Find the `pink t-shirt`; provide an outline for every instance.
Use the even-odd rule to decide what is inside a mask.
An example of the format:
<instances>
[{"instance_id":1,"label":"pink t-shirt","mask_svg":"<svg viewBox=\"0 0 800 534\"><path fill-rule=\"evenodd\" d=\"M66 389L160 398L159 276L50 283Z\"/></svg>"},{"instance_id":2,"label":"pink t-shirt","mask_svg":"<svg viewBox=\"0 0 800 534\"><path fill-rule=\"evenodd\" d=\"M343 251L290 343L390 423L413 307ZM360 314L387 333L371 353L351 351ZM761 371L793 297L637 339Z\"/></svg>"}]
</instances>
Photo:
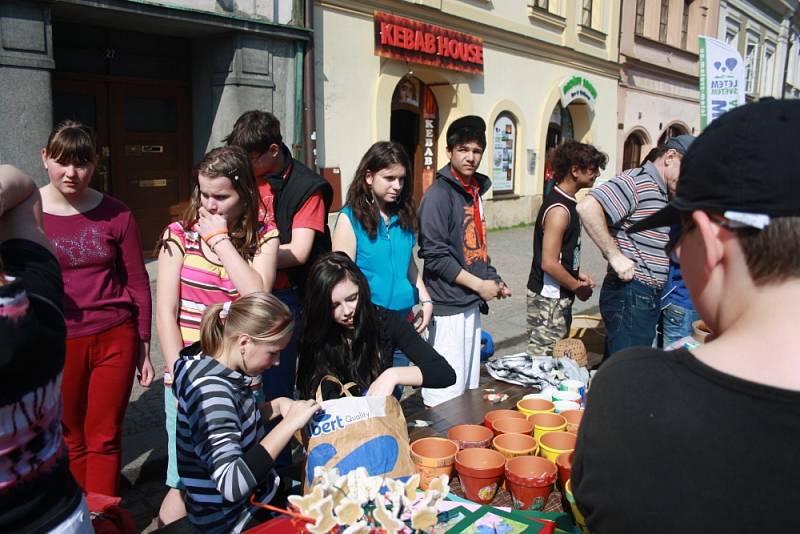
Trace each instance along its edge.
<instances>
[{"instance_id":1,"label":"pink t-shirt","mask_svg":"<svg viewBox=\"0 0 800 534\"><path fill-rule=\"evenodd\" d=\"M68 339L99 333L122 323L131 317L135 318L140 339L146 341L150 339L151 325L151 298L148 273L145 268L138 228L132 213L122 202L105 194L98 206L84 213L67 216L44 214L45 232L53 244L62 270L64 283L64 310Z\"/></svg>"}]
</instances>

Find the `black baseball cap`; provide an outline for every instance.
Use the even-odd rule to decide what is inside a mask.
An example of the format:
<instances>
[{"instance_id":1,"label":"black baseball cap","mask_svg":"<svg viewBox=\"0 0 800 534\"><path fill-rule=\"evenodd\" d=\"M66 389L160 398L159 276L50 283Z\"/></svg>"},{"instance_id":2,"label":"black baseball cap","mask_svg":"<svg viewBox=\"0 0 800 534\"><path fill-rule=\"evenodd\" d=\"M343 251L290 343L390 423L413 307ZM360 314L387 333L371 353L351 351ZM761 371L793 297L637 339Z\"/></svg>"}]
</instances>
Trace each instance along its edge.
<instances>
[{"instance_id":1,"label":"black baseball cap","mask_svg":"<svg viewBox=\"0 0 800 534\"><path fill-rule=\"evenodd\" d=\"M467 130L476 131L485 134L486 130L486 123L481 117L474 115L469 115L467 116L461 117L452 122L448 128L446 134L446 138L449 138L456 130Z\"/></svg>"},{"instance_id":2,"label":"black baseball cap","mask_svg":"<svg viewBox=\"0 0 800 534\"><path fill-rule=\"evenodd\" d=\"M682 160L680 175L675 198L664 208L630 227L626 232L630 233L679 223L681 212L700 210L718 214L740 225L763 229L773 217L800 216L800 151L796 135L800 128L800 101L770 99L738 107L726 113L710 124L691 146Z\"/></svg>"}]
</instances>

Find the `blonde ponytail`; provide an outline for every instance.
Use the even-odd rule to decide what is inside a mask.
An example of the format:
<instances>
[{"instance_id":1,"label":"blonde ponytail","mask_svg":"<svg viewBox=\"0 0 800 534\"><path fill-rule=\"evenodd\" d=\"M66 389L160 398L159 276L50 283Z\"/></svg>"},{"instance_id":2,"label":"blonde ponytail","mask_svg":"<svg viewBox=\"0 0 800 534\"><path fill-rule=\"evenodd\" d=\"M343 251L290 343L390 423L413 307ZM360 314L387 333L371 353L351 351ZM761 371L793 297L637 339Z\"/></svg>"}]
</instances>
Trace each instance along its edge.
<instances>
[{"instance_id":1,"label":"blonde ponytail","mask_svg":"<svg viewBox=\"0 0 800 534\"><path fill-rule=\"evenodd\" d=\"M241 333L247 335L256 342L265 343L273 343L290 336L294 328L294 320L289 308L272 294L261 292L256 292L243 297L233 302L212 304L206 310L202 319L200 331L200 342L203 353L213 357L220 357Z\"/></svg>"}]
</instances>

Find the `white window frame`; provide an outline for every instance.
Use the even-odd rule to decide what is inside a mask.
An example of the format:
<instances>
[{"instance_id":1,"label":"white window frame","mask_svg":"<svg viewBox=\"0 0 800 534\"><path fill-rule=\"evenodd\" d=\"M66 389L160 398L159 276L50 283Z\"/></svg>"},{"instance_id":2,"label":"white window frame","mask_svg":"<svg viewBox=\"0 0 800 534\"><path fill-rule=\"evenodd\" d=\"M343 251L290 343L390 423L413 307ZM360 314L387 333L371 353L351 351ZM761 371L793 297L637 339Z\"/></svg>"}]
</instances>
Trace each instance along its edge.
<instances>
[{"instance_id":1,"label":"white window frame","mask_svg":"<svg viewBox=\"0 0 800 534\"><path fill-rule=\"evenodd\" d=\"M745 65L745 77L746 93L752 95L758 86L757 81L758 81L759 53L759 35L748 31L745 47L744 61Z\"/></svg>"}]
</instances>

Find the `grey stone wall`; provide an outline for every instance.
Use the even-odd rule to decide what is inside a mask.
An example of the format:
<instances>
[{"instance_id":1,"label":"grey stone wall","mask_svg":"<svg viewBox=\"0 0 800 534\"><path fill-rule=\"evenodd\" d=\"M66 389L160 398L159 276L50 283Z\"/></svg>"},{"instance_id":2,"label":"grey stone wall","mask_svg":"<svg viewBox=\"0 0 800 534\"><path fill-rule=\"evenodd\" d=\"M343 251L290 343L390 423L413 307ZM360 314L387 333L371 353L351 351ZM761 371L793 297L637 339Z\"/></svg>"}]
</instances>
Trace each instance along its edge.
<instances>
[{"instance_id":1,"label":"grey stone wall","mask_svg":"<svg viewBox=\"0 0 800 534\"><path fill-rule=\"evenodd\" d=\"M49 8L32 2L4 0L0 4L0 163L13 164L31 175L41 186L48 181L43 171L39 151L44 145L52 127L51 71L54 67Z\"/></svg>"},{"instance_id":2,"label":"grey stone wall","mask_svg":"<svg viewBox=\"0 0 800 534\"><path fill-rule=\"evenodd\" d=\"M230 131L236 119L245 111L256 109L270 111L280 119L285 143L291 147L293 137L295 88L294 69L295 42L239 33L215 39L198 39L193 42L193 112L194 124L193 161L199 161L205 152L222 144L222 140Z\"/></svg>"}]
</instances>

